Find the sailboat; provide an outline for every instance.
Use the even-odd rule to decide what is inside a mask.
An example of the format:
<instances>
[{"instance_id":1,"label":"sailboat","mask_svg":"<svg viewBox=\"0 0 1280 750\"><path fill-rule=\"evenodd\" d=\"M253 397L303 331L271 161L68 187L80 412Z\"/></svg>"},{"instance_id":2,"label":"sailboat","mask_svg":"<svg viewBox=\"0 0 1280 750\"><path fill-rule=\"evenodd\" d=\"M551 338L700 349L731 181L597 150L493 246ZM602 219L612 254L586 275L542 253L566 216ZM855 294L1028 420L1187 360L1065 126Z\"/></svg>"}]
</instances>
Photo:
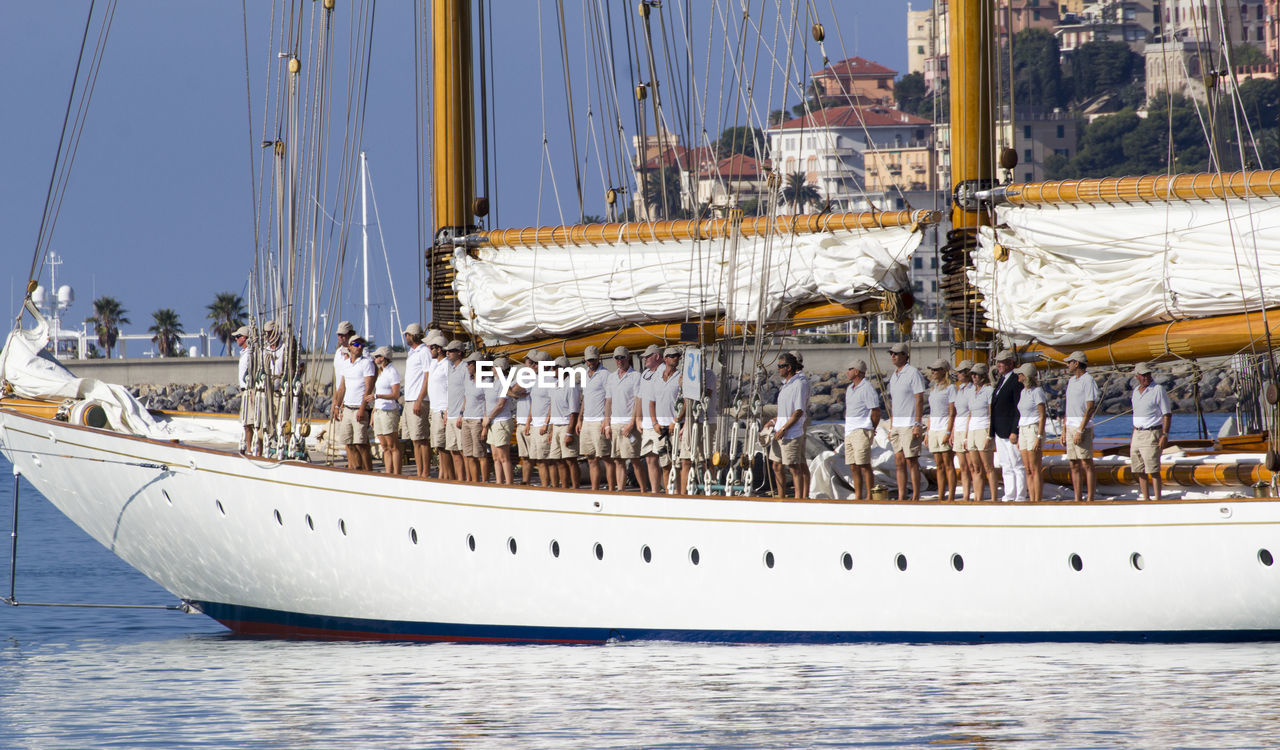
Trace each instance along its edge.
<instances>
[{"instance_id":1,"label":"sailboat","mask_svg":"<svg viewBox=\"0 0 1280 750\"><path fill-rule=\"evenodd\" d=\"M272 441L254 456L226 449L191 416L150 414L111 385L78 379L41 354L46 324L29 305L34 327L11 333L1 362L7 390L0 407L0 450L38 491L91 536L195 610L240 634L324 638L597 643L640 639L736 642L1195 640L1248 640L1280 638L1280 499L1242 497L1099 503L784 502L717 491L709 481L687 495L618 493L461 483L349 472L298 458L306 444L300 391L285 379ZM727 339L739 357L759 365L761 336L775 327L799 327L903 308L901 273L921 229L939 217L917 211L751 218L729 211L725 217L501 230L479 229L485 205L475 194L470 77L471 4L461 0L434 3L435 227L430 253L432 298L437 317L494 350L553 349L571 354L590 344L682 341L708 350ZM978 243L995 258L1014 243L1011 217L991 225L991 207L1031 200L1038 186L996 184L984 55L990 48L990 2L951 2L952 90L978 93L952 97L952 122L979 125L951 137L956 198L949 251L962 259L960 297L972 316L959 348L967 357L986 352L996 331L1023 337L1028 358L1078 339L1001 329L983 307L1000 301ZM534 274L550 298L574 282L585 286L535 309L518 297L520 274ZM1119 336L1151 321L1139 314L1103 336ZM839 279L811 270L834 257ZM503 277L518 279L511 290L494 292ZM291 188L280 191L280 204L296 202ZM288 164L287 142L273 149ZM282 237L301 225L282 221Z\"/></svg>"}]
</instances>

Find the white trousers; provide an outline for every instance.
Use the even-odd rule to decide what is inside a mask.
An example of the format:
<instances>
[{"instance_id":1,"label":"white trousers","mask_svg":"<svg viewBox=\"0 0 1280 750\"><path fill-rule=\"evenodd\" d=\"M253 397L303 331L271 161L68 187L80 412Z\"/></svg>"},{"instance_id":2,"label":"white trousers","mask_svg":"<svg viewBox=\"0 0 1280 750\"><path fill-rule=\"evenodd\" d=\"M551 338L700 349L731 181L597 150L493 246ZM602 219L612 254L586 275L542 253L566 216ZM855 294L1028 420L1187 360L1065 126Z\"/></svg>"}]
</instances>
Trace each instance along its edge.
<instances>
[{"instance_id":1,"label":"white trousers","mask_svg":"<svg viewBox=\"0 0 1280 750\"><path fill-rule=\"evenodd\" d=\"M1002 501L1007 502L1022 502L1028 499L1026 473L1018 447L1005 436L997 436L995 439L997 455L1001 466L1003 485L1003 494Z\"/></svg>"}]
</instances>

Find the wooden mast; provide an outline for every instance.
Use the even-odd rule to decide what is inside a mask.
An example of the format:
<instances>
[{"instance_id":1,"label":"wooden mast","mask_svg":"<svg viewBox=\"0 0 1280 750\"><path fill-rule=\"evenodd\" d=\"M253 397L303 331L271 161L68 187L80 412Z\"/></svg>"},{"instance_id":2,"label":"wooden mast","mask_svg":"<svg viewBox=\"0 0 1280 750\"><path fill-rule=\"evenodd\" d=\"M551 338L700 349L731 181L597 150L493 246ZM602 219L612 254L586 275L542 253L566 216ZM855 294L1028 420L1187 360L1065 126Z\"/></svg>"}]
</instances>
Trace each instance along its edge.
<instances>
[{"instance_id":1,"label":"wooden mast","mask_svg":"<svg viewBox=\"0 0 1280 750\"><path fill-rule=\"evenodd\" d=\"M433 85L432 138L433 142L432 187L433 244L428 252L429 292L434 320L451 334L460 334L459 306L453 287L454 270L450 262L454 249L454 241L474 231L475 171L475 153L472 72L472 28L470 0L432 0L432 81Z\"/></svg>"}]
</instances>

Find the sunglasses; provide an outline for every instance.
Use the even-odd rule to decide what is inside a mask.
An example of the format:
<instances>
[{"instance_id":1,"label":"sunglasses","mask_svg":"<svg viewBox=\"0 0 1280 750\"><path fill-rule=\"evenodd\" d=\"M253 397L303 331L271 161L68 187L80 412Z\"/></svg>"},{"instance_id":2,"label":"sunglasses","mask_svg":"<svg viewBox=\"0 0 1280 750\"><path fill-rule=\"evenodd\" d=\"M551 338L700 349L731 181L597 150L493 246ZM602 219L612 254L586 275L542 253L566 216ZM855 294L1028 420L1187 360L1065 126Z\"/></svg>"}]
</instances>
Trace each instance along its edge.
<instances>
[{"instance_id":1,"label":"sunglasses","mask_svg":"<svg viewBox=\"0 0 1280 750\"><path fill-rule=\"evenodd\" d=\"M348 344L348 346L360 348L364 348L365 344L361 342L352 342Z\"/></svg>"},{"instance_id":2,"label":"sunglasses","mask_svg":"<svg viewBox=\"0 0 1280 750\"><path fill-rule=\"evenodd\" d=\"M616 356L614 357L615 361L620 361L628 359L628 357L626 356Z\"/></svg>"}]
</instances>

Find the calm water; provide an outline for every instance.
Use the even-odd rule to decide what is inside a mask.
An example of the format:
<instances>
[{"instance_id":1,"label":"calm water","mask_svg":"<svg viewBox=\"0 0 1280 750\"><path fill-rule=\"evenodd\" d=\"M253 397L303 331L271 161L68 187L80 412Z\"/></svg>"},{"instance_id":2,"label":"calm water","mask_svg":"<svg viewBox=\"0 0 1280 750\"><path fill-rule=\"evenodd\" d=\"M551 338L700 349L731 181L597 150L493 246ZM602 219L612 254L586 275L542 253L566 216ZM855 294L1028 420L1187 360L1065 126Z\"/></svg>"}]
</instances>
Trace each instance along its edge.
<instances>
[{"instance_id":1,"label":"calm water","mask_svg":"<svg viewBox=\"0 0 1280 750\"><path fill-rule=\"evenodd\" d=\"M649 643L587 647L320 643L235 639L207 618L171 612L0 607L0 748L133 747L702 747L920 746L1127 747L1277 747L1280 738L1280 644L1241 645L717 646ZM22 600L170 604L171 596L108 554L26 486L22 490L18 595ZM0 519L8 529L12 495L10 466L0 458Z\"/></svg>"}]
</instances>

